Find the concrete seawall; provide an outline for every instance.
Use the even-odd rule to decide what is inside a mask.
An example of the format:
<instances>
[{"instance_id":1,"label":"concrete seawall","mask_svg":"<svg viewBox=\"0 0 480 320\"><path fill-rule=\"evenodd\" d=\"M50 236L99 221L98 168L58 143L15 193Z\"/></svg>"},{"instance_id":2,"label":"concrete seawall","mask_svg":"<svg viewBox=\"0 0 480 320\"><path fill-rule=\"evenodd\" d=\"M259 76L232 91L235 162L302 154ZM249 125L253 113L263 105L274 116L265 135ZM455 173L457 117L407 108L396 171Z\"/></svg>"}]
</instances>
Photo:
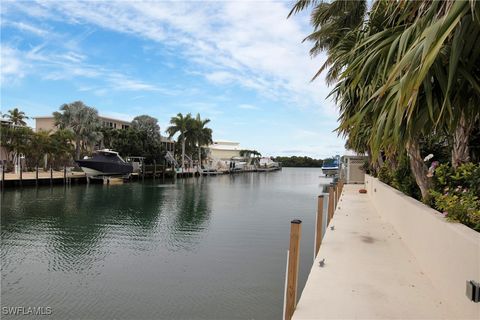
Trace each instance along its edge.
<instances>
[{"instance_id":1,"label":"concrete seawall","mask_svg":"<svg viewBox=\"0 0 480 320\"><path fill-rule=\"evenodd\" d=\"M466 281L473 280L480 281L480 233L458 223L450 223L436 211L420 202L407 196L395 189L370 176L366 176L366 186L369 197L377 211L385 220L391 223L409 249L416 258L421 268L432 281L439 295L445 300L450 302L455 307L455 314L462 318L480 319L480 303L473 303L466 298Z\"/></svg>"},{"instance_id":2,"label":"concrete seawall","mask_svg":"<svg viewBox=\"0 0 480 320\"><path fill-rule=\"evenodd\" d=\"M479 234L461 225L448 223L432 209L367 176L367 194L359 194L358 190L364 186L346 185L334 216L327 231L292 319L476 319L480 319L480 304L469 301L465 294L466 280L479 280L479 267L480 239ZM453 228L452 235L448 234L445 228ZM439 241L443 233L447 233L446 239ZM318 264L325 258L323 268ZM427 209L428 213L416 212ZM444 261L438 261L443 256Z\"/></svg>"}]
</instances>

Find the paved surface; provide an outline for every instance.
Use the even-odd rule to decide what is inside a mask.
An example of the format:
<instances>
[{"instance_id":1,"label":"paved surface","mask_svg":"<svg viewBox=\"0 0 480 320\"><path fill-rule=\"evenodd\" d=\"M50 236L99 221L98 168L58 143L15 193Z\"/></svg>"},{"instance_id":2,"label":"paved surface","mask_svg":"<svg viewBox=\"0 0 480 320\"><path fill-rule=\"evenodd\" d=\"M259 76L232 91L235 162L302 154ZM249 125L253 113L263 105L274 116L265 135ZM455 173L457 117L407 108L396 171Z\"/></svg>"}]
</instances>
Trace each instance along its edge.
<instances>
[{"instance_id":1,"label":"paved surface","mask_svg":"<svg viewBox=\"0 0 480 320\"><path fill-rule=\"evenodd\" d=\"M414 257L392 226L381 218L374 208L366 194L359 194L360 185L345 185L342 197L330 226L334 226L334 231L328 228L295 312L292 319L450 319L454 318L446 302L440 299L427 275L423 273ZM325 258L325 267L319 267L319 261Z\"/></svg>"}]
</instances>

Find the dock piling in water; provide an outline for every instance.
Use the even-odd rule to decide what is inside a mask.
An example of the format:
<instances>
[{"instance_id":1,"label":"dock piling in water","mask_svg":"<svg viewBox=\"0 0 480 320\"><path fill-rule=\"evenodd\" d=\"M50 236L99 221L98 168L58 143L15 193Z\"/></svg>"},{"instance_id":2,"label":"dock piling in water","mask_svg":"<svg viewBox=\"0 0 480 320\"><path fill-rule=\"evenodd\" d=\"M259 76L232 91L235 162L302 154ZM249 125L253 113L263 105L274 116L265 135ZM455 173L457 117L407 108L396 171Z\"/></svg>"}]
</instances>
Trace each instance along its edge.
<instances>
[{"instance_id":1,"label":"dock piling in water","mask_svg":"<svg viewBox=\"0 0 480 320\"><path fill-rule=\"evenodd\" d=\"M324 195L319 195L318 197L317 212L316 220L315 241L315 245L314 260L317 255L320 248L321 243L323 235L323 213Z\"/></svg>"},{"instance_id":2,"label":"dock piling in water","mask_svg":"<svg viewBox=\"0 0 480 320\"><path fill-rule=\"evenodd\" d=\"M301 220L296 219L291 221L290 239L289 256L288 254L287 283L285 303L285 320L290 320L292 317L296 306L297 300L298 274L299 264L299 250L301 235Z\"/></svg>"},{"instance_id":3,"label":"dock piling in water","mask_svg":"<svg viewBox=\"0 0 480 320\"><path fill-rule=\"evenodd\" d=\"M329 186L329 190L328 207L328 212L327 225L329 224L331 219L333 218L334 208L334 201L335 203L334 194L334 188L333 186Z\"/></svg>"}]
</instances>

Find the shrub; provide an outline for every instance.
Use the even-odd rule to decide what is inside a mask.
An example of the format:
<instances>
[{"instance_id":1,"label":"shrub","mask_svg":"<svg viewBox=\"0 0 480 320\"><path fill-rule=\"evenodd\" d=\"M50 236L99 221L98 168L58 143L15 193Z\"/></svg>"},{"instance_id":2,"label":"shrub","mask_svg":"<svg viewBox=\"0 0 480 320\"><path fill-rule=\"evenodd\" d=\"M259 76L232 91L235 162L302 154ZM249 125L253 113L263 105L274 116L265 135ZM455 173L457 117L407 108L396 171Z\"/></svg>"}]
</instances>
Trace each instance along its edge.
<instances>
[{"instance_id":1,"label":"shrub","mask_svg":"<svg viewBox=\"0 0 480 320\"><path fill-rule=\"evenodd\" d=\"M434 187L430 192L433 199L433 207L445 213L448 220L460 222L480 232L480 164L466 163L455 169L448 164L442 164L435 170Z\"/></svg>"}]
</instances>

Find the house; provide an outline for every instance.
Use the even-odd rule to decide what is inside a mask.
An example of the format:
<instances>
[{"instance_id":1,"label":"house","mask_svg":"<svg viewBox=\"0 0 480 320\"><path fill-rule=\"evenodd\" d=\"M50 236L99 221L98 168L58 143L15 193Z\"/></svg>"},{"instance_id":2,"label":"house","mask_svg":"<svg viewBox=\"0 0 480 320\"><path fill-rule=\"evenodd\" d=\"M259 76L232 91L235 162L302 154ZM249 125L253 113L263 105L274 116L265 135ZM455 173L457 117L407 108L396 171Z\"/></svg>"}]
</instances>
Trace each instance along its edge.
<instances>
[{"instance_id":1,"label":"house","mask_svg":"<svg viewBox=\"0 0 480 320\"><path fill-rule=\"evenodd\" d=\"M221 140L217 140L212 144L208 146L209 153L209 157L213 159L220 160L230 160L234 157L240 157L240 150L242 150L239 143L230 141Z\"/></svg>"},{"instance_id":2,"label":"house","mask_svg":"<svg viewBox=\"0 0 480 320\"><path fill-rule=\"evenodd\" d=\"M35 127L37 132L42 130L44 131L48 131L50 130L55 131L56 129L53 116L41 116L37 117L34 117L35 121ZM126 129L130 127L131 123L127 121L111 118L103 116L99 116L101 123L103 127L109 127L115 129Z\"/></svg>"}]
</instances>

